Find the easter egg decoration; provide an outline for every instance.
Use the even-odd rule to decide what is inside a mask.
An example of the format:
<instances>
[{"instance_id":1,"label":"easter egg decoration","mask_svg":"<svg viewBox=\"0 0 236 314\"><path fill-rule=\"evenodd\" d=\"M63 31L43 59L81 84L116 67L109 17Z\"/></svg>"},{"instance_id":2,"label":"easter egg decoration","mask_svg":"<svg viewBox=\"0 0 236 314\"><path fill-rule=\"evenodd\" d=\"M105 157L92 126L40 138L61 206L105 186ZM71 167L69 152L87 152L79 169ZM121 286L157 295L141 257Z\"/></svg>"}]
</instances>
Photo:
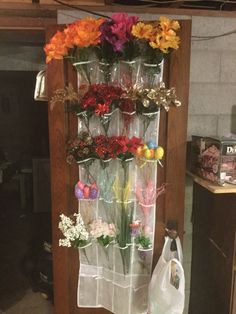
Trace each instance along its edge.
<instances>
[{"instance_id":1,"label":"easter egg decoration","mask_svg":"<svg viewBox=\"0 0 236 314\"><path fill-rule=\"evenodd\" d=\"M147 159L151 159L151 154L152 154L150 150L148 149L146 149L144 153L144 157Z\"/></svg>"},{"instance_id":2,"label":"easter egg decoration","mask_svg":"<svg viewBox=\"0 0 236 314\"><path fill-rule=\"evenodd\" d=\"M148 147L145 143L142 148L143 148L143 152L144 151L148 149Z\"/></svg>"},{"instance_id":3,"label":"easter egg decoration","mask_svg":"<svg viewBox=\"0 0 236 314\"><path fill-rule=\"evenodd\" d=\"M80 181L78 181L77 184L78 188L82 190L84 189L84 183Z\"/></svg>"},{"instance_id":4,"label":"easter egg decoration","mask_svg":"<svg viewBox=\"0 0 236 314\"><path fill-rule=\"evenodd\" d=\"M94 199L96 199L98 197L99 191L96 183L95 182L91 185L90 189L89 198Z\"/></svg>"},{"instance_id":5,"label":"easter egg decoration","mask_svg":"<svg viewBox=\"0 0 236 314\"><path fill-rule=\"evenodd\" d=\"M151 148L153 149L150 149L150 159L154 159L155 155L155 149Z\"/></svg>"},{"instance_id":6,"label":"easter egg decoration","mask_svg":"<svg viewBox=\"0 0 236 314\"><path fill-rule=\"evenodd\" d=\"M141 157L143 156L143 146L139 146L136 151L136 156Z\"/></svg>"},{"instance_id":7,"label":"easter egg decoration","mask_svg":"<svg viewBox=\"0 0 236 314\"><path fill-rule=\"evenodd\" d=\"M151 149L157 148L156 147L156 145L154 141L150 140L147 144L148 148Z\"/></svg>"},{"instance_id":8,"label":"easter egg decoration","mask_svg":"<svg viewBox=\"0 0 236 314\"><path fill-rule=\"evenodd\" d=\"M90 191L90 189L88 185L85 185L83 190L84 196L85 199L89 199Z\"/></svg>"},{"instance_id":9,"label":"easter egg decoration","mask_svg":"<svg viewBox=\"0 0 236 314\"><path fill-rule=\"evenodd\" d=\"M164 150L160 145L155 151L155 159L160 160L163 158L164 154Z\"/></svg>"},{"instance_id":10,"label":"easter egg decoration","mask_svg":"<svg viewBox=\"0 0 236 314\"><path fill-rule=\"evenodd\" d=\"M75 191L75 197L78 199L83 199L84 195L83 196L83 191L78 185L77 183L75 186L74 193Z\"/></svg>"}]
</instances>

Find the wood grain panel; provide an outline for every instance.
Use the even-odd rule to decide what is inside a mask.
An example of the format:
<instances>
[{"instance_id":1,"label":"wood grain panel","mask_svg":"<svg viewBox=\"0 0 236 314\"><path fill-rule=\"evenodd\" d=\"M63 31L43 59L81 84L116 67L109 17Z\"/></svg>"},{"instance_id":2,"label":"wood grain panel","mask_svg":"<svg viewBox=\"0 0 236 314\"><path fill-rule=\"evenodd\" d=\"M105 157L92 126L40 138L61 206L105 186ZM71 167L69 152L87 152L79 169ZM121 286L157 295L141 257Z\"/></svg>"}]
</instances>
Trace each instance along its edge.
<instances>
[{"instance_id":1,"label":"wood grain panel","mask_svg":"<svg viewBox=\"0 0 236 314\"><path fill-rule=\"evenodd\" d=\"M69 182L69 170L65 160L66 160L65 144L67 135L64 107L60 104L54 106L53 113L49 108L49 131L50 149L51 171L52 210L53 260L54 286L54 298L55 302L54 309L54 313L57 314L73 313L70 309L74 306L75 302L71 300L71 290L74 288L72 279L76 274L70 264L75 260L75 251L68 249L59 247L58 242L61 234L58 228L59 215L62 213L66 214L70 214L67 189L66 188L66 183ZM63 88L66 82L64 73L65 67L63 61L57 61L53 60L48 66L47 71L48 97L50 99L56 89ZM50 29L47 33L47 40L54 34L56 27Z\"/></svg>"},{"instance_id":2,"label":"wood grain panel","mask_svg":"<svg viewBox=\"0 0 236 314\"><path fill-rule=\"evenodd\" d=\"M6 16L7 17L1 16L0 17L0 29L10 29L23 30L27 29L32 30L45 30L48 26L53 25L56 23L56 18L43 18L35 17L37 18L29 17L19 17L21 16L16 17Z\"/></svg>"},{"instance_id":3,"label":"wood grain panel","mask_svg":"<svg viewBox=\"0 0 236 314\"><path fill-rule=\"evenodd\" d=\"M104 0L63 0L61 1L69 5L86 6L103 6L105 5ZM39 0L40 4L45 5L43 4L60 5L62 4L57 3L53 0ZM18 0L14 0L16 1ZM27 1L29 0L25 0Z\"/></svg>"},{"instance_id":4,"label":"wood grain panel","mask_svg":"<svg viewBox=\"0 0 236 314\"><path fill-rule=\"evenodd\" d=\"M175 86L178 98L182 101L182 106L178 108L171 108L167 116L167 152L165 168L166 172L166 181L168 184L168 188L166 194L166 212L166 222L169 220L176 220L178 223L178 228L180 239L183 235L184 213L185 178L186 162L187 123L188 108L189 86L190 52L191 42L191 20L184 20L180 22L181 28L180 34L181 42L180 48L171 55L169 72L169 87Z\"/></svg>"}]
</instances>

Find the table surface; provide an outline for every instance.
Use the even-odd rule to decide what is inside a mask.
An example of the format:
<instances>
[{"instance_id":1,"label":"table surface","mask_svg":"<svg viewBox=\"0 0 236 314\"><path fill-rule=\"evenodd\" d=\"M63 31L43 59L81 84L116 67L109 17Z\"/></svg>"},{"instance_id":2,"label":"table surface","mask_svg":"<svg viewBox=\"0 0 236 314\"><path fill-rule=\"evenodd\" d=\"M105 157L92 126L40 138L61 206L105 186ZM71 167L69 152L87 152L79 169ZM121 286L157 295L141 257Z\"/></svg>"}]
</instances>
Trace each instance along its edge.
<instances>
[{"instance_id":1,"label":"table surface","mask_svg":"<svg viewBox=\"0 0 236 314\"><path fill-rule=\"evenodd\" d=\"M225 183L225 185L223 186L221 186L210 181L204 179L188 171L187 170L187 174L191 176L194 179L192 180L208 190L213 193L219 194L226 193L236 193L236 185Z\"/></svg>"}]
</instances>

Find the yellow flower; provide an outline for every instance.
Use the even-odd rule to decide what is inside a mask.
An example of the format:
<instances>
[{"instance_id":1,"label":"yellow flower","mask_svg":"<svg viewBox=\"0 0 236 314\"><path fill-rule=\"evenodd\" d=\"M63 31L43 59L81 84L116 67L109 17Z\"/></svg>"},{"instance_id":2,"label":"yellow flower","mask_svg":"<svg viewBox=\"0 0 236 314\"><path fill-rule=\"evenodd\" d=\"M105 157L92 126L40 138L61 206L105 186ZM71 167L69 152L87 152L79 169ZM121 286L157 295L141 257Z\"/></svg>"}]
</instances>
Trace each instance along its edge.
<instances>
[{"instance_id":1,"label":"yellow flower","mask_svg":"<svg viewBox=\"0 0 236 314\"><path fill-rule=\"evenodd\" d=\"M133 25L132 29L131 33L132 31L133 36L134 36L141 39L150 39L153 35L153 26L150 24L146 24L142 22L140 22L135 25Z\"/></svg>"},{"instance_id":2,"label":"yellow flower","mask_svg":"<svg viewBox=\"0 0 236 314\"><path fill-rule=\"evenodd\" d=\"M159 23L159 27L157 28L156 29L156 33L154 39L153 37L149 44L153 49L159 49L164 53L169 53L169 49L177 49L179 48L180 40L179 36L177 36L175 30L179 29L179 23L176 21L172 21L165 17L160 17Z\"/></svg>"},{"instance_id":3,"label":"yellow flower","mask_svg":"<svg viewBox=\"0 0 236 314\"><path fill-rule=\"evenodd\" d=\"M149 43L151 47L155 49L159 49L164 53L168 53L169 51L169 49L179 49L180 39L175 33L173 36L162 36L162 34L158 34L155 39L156 40Z\"/></svg>"},{"instance_id":4,"label":"yellow flower","mask_svg":"<svg viewBox=\"0 0 236 314\"><path fill-rule=\"evenodd\" d=\"M179 23L177 22L179 21L171 20L168 18L164 16L161 16L159 20L159 24L161 29L165 32L171 29L176 30L178 30L180 27Z\"/></svg>"}]
</instances>

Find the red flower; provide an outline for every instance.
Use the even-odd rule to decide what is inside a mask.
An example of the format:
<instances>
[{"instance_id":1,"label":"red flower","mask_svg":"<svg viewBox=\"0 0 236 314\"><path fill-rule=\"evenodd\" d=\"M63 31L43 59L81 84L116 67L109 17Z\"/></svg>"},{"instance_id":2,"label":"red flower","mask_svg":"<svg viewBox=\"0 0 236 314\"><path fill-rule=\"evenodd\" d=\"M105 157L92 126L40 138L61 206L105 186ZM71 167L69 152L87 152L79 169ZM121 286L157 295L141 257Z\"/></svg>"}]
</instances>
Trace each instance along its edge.
<instances>
[{"instance_id":1,"label":"red flower","mask_svg":"<svg viewBox=\"0 0 236 314\"><path fill-rule=\"evenodd\" d=\"M106 139L105 135L98 135L100 136L96 136L94 139L94 141L96 145L100 145L104 144L107 138Z\"/></svg>"},{"instance_id":2,"label":"red flower","mask_svg":"<svg viewBox=\"0 0 236 314\"><path fill-rule=\"evenodd\" d=\"M133 101L134 100L132 100L129 98L124 98L121 100L120 107L119 105L120 110L128 113L131 113L135 111L135 105Z\"/></svg>"},{"instance_id":3,"label":"red flower","mask_svg":"<svg viewBox=\"0 0 236 314\"><path fill-rule=\"evenodd\" d=\"M130 140L129 138L128 149L128 151L133 154L135 154L136 151L139 146L142 146L142 139L134 136L134 138L133 136Z\"/></svg>"},{"instance_id":4,"label":"red flower","mask_svg":"<svg viewBox=\"0 0 236 314\"><path fill-rule=\"evenodd\" d=\"M105 147L101 146L97 146L95 149L96 152L99 157L99 158L104 159L105 157L106 151Z\"/></svg>"},{"instance_id":5,"label":"red flower","mask_svg":"<svg viewBox=\"0 0 236 314\"><path fill-rule=\"evenodd\" d=\"M100 103L96 105L95 114L98 116L105 115L103 114L109 113L109 106L106 104L100 104Z\"/></svg>"},{"instance_id":6,"label":"red flower","mask_svg":"<svg viewBox=\"0 0 236 314\"><path fill-rule=\"evenodd\" d=\"M89 96L88 98L88 94L85 98L84 96L81 102L81 106L83 109L87 109L89 107L95 107L96 105L96 97L92 96Z\"/></svg>"}]
</instances>

